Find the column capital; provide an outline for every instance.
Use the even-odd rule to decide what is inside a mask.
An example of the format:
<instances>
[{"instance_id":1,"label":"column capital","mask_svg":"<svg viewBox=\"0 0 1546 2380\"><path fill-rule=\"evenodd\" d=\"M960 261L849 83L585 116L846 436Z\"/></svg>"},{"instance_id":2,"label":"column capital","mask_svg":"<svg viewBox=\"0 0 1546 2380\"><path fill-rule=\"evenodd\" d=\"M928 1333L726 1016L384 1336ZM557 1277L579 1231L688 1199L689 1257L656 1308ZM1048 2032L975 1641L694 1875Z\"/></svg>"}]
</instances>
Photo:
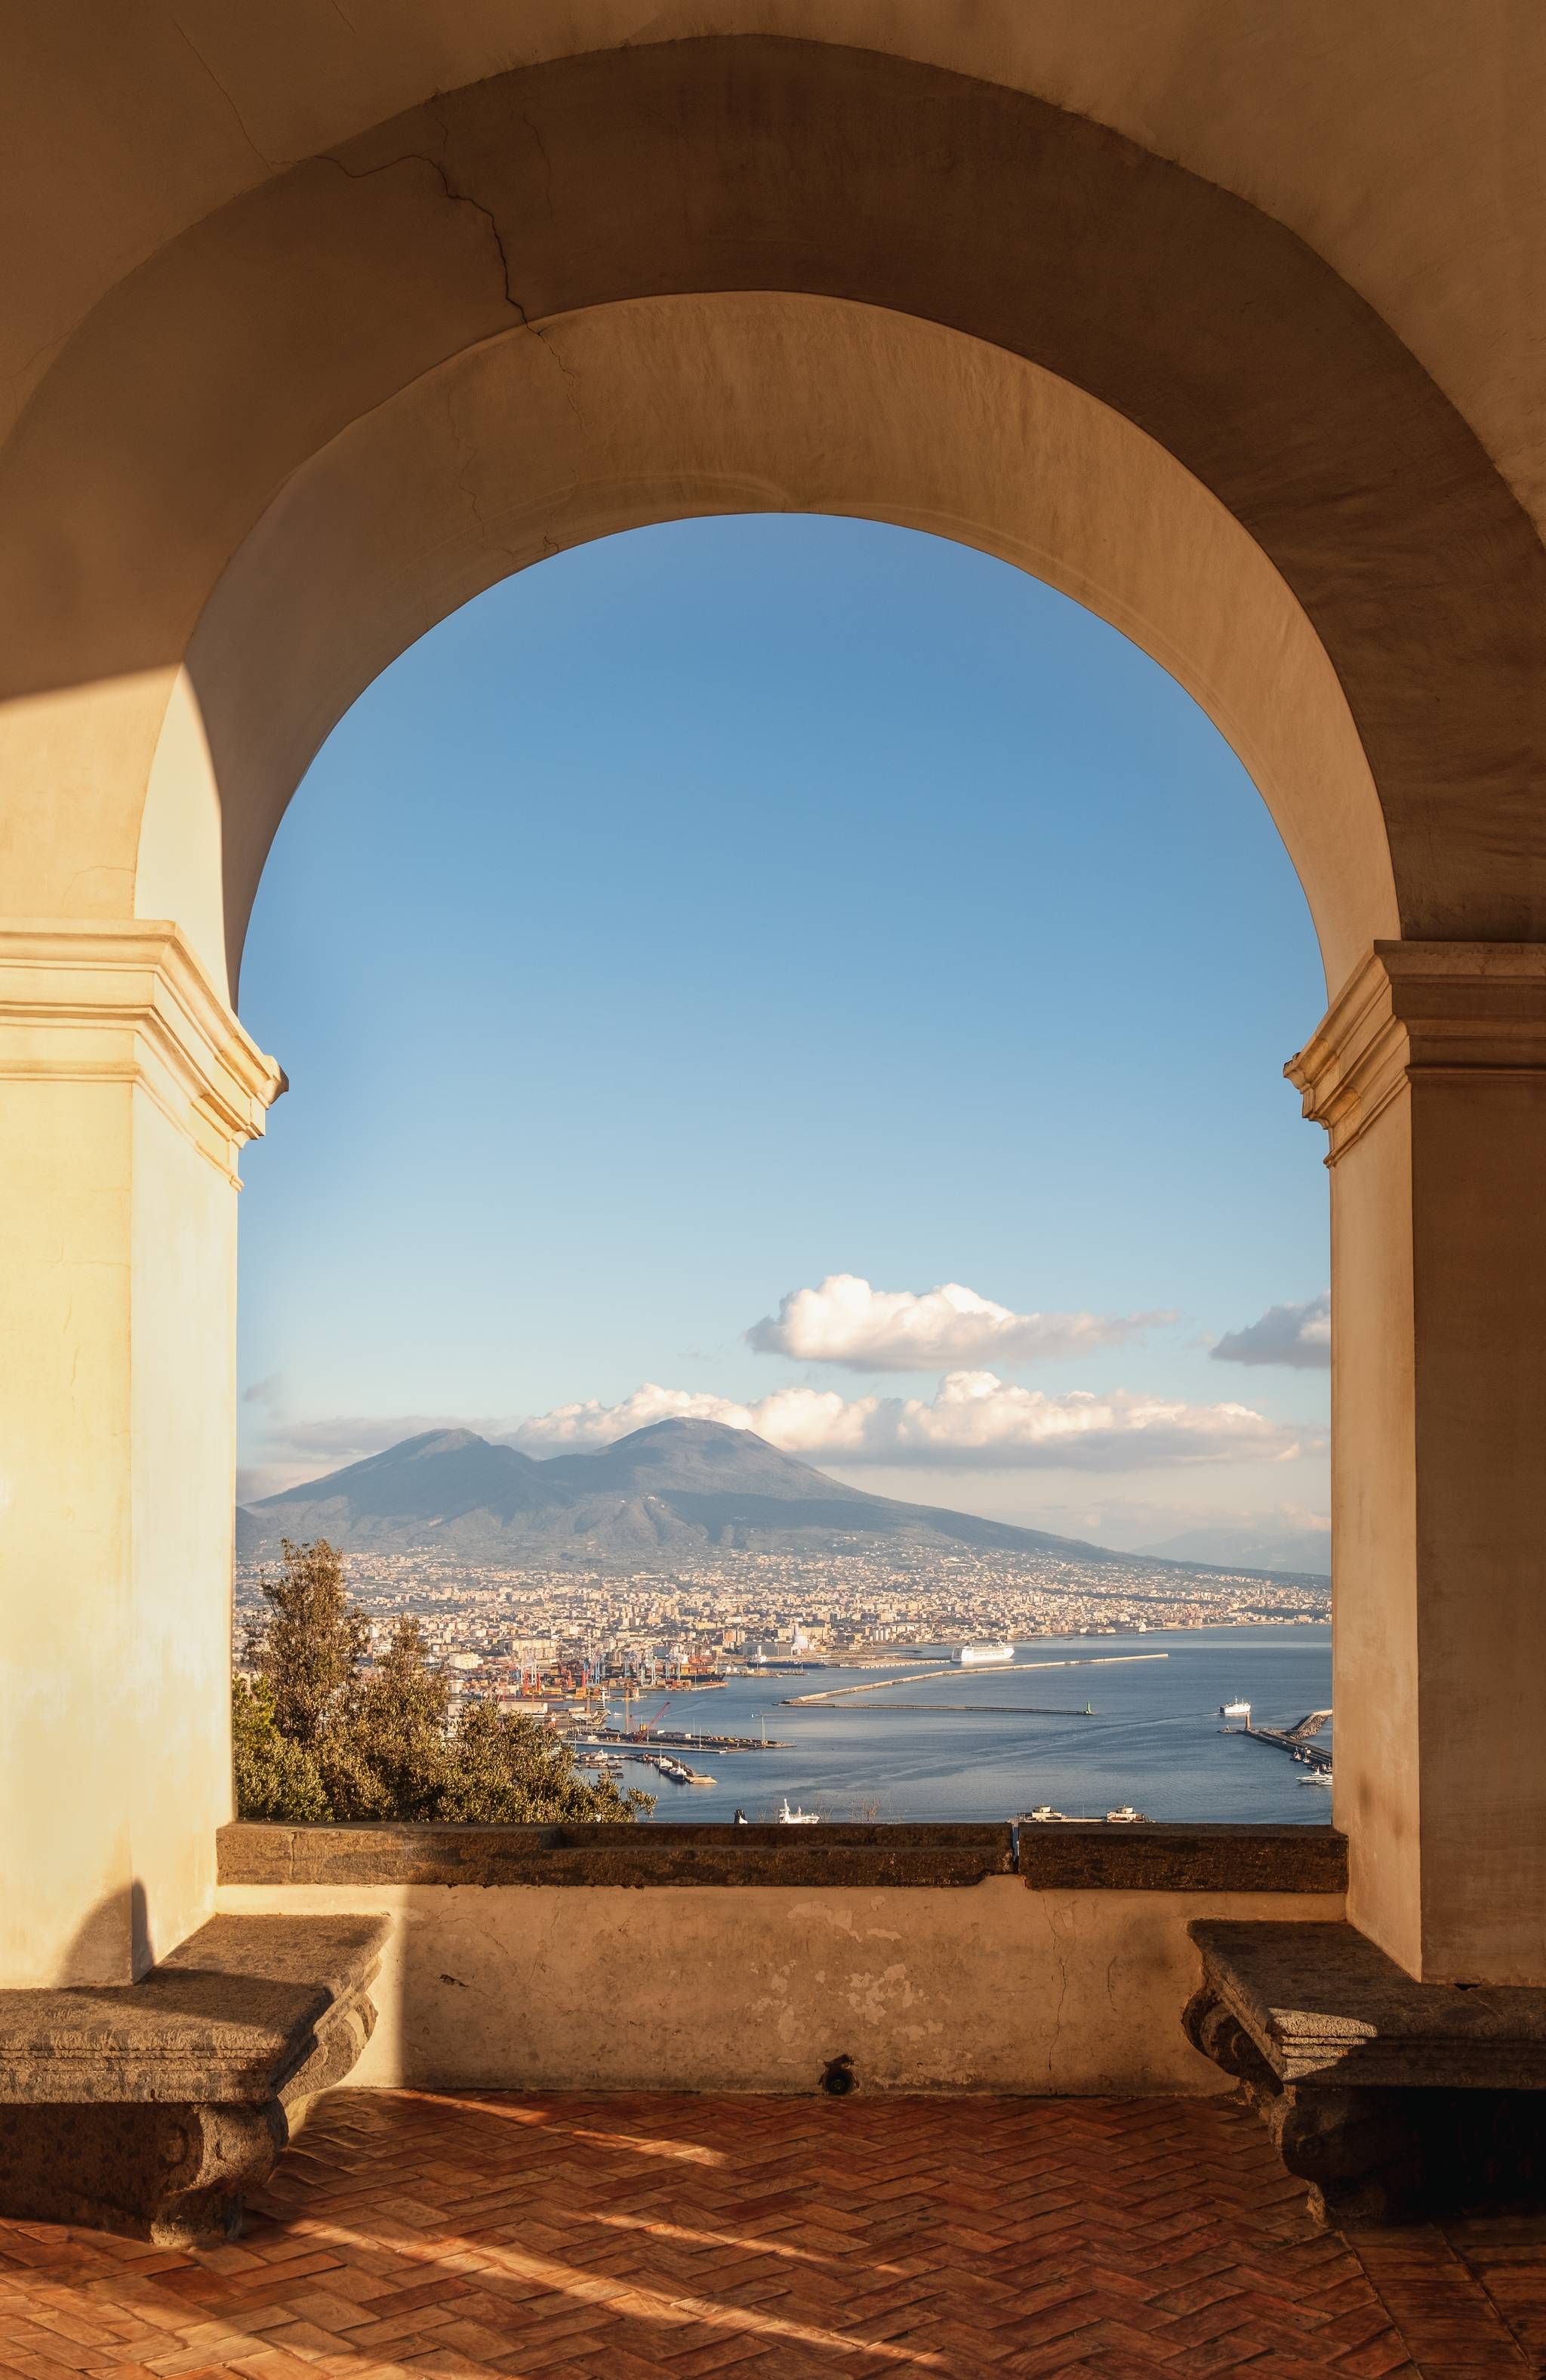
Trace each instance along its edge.
<instances>
[{"instance_id":1,"label":"column capital","mask_svg":"<svg viewBox=\"0 0 1546 2380\"><path fill-rule=\"evenodd\" d=\"M173 921L15 919L0 923L0 1080L127 1082L142 1090L199 1152L234 1181L240 1148L263 1132L266 1110L286 1087L283 1070L252 1041Z\"/></svg>"},{"instance_id":2,"label":"column capital","mask_svg":"<svg viewBox=\"0 0 1546 2380\"><path fill-rule=\"evenodd\" d=\"M1409 1082L1457 1077L1539 1075L1546 1067L1546 943L1466 943L1377 941L1336 996L1312 1038L1284 1066L1285 1076L1302 1092L1304 1115L1329 1129L1328 1164L1335 1163Z\"/></svg>"}]
</instances>

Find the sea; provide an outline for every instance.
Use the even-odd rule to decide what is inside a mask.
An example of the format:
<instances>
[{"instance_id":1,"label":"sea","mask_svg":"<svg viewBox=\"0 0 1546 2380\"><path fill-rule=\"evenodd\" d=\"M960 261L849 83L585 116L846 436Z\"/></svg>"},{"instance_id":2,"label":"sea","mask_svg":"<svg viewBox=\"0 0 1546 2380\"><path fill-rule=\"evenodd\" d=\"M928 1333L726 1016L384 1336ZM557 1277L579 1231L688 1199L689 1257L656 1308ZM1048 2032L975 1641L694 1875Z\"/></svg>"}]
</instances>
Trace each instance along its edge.
<instances>
[{"instance_id":1,"label":"sea","mask_svg":"<svg viewBox=\"0 0 1546 2380\"><path fill-rule=\"evenodd\" d=\"M1097 1817L1127 1803L1153 1820L1328 1825L1333 1796L1284 1751L1227 1730L1219 1706L1244 1697L1260 1724L1283 1727L1331 1704L1331 1643L1328 1624L1237 1626L1039 1639L1016 1647L1014 1666L960 1670L925 1681L921 1662L729 1678L722 1688L677 1694L663 1712L651 1698L635 1711L665 1729L770 1739L769 1750L729 1754L689 1747L680 1756L715 1779L712 1786L681 1786L628 1759L618 1780L656 1792L652 1823L775 1819L784 1802L829 1820L992 1821L1016 1817L1045 1802L1069 1817ZM895 1677L897 1684L814 1706L793 1706L785 1698Z\"/></svg>"}]
</instances>

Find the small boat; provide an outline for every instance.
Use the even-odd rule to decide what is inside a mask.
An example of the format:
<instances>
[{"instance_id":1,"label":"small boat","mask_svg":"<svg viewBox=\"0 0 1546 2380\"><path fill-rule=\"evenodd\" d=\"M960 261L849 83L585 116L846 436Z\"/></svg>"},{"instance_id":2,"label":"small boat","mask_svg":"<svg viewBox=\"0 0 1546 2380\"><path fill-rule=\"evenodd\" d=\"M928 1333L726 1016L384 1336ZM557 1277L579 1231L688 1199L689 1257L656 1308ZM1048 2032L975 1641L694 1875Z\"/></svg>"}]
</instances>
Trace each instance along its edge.
<instances>
[{"instance_id":1,"label":"small boat","mask_svg":"<svg viewBox=\"0 0 1546 2380\"><path fill-rule=\"evenodd\" d=\"M808 1814L799 1809L791 1810L785 1795L778 1818L778 1823L785 1825L813 1825L821 1822L818 1814Z\"/></svg>"},{"instance_id":2,"label":"small boat","mask_svg":"<svg viewBox=\"0 0 1546 2380\"><path fill-rule=\"evenodd\" d=\"M1110 1810L1105 1814L1106 1823L1119 1824L1140 1823L1150 1823L1145 1814L1139 1813L1130 1804L1125 1804L1117 1808Z\"/></svg>"},{"instance_id":3,"label":"small boat","mask_svg":"<svg viewBox=\"0 0 1546 2380\"><path fill-rule=\"evenodd\" d=\"M1038 1824L1066 1823L1065 1815L1047 1803L1042 1803L1028 1814L1029 1821Z\"/></svg>"},{"instance_id":4,"label":"small boat","mask_svg":"<svg viewBox=\"0 0 1546 2380\"><path fill-rule=\"evenodd\" d=\"M1309 1776L1302 1780L1303 1783L1329 1788L1333 1785L1333 1771L1330 1767L1314 1768Z\"/></svg>"}]
</instances>

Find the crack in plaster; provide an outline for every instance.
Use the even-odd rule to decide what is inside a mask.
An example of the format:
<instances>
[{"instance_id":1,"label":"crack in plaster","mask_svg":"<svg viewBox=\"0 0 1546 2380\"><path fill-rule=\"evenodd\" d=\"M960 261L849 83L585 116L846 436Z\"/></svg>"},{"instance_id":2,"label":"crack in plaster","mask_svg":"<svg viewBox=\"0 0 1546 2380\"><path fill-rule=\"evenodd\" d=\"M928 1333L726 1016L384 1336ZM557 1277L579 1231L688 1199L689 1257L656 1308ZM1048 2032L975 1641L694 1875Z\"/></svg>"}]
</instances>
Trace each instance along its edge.
<instances>
[{"instance_id":1,"label":"crack in plaster","mask_svg":"<svg viewBox=\"0 0 1546 2380\"><path fill-rule=\"evenodd\" d=\"M530 115L523 112L521 119L531 138L542 164L544 179L543 195L550 222L556 221L553 195L553 183L551 160L541 134Z\"/></svg>"},{"instance_id":2,"label":"crack in plaster","mask_svg":"<svg viewBox=\"0 0 1546 2380\"><path fill-rule=\"evenodd\" d=\"M497 255L505 301L518 318L519 323L541 346L564 379L566 402L583 427L585 418L577 393L579 379L553 342L552 327L534 322L514 285L511 262L498 218L491 207L453 180L444 154L439 159L422 151L409 151L378 164L356 171L334 152L323 152L322 162L331 164L353 181L364 181L408 164L421 164L436 177L449 204L469 208L486 224ZM444 119L431 109L447 147L450 135ZM553 212L550 166L545 192L550 217ZM530 127L547 167L547 153L534 127Z\"/></svg>"},{"instance_id":3,"label":"crack in plaster","mask_svg":"<svg viewBox=\"0 0 1546 2380\"><path fill-rule=\"evenodd\" d=\"M168 18L174 30L181 38L208 79L225 103L243 139L268 174L276 174L280 169L259 147L248 128L231 92L221 80L208 59L175 14L171 14Z\"/></svg>"}]
</instances>

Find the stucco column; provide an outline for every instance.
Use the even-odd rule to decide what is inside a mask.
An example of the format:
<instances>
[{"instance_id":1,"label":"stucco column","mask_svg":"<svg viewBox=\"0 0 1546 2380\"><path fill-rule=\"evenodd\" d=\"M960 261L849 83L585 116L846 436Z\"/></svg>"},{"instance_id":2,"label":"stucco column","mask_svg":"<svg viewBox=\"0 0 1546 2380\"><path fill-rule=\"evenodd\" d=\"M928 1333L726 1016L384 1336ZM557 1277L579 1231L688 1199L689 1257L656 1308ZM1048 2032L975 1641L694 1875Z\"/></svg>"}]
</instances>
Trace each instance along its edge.
<instances>
[{"instance_id":1,"label":"stucco column","mask_svg":"<svg viewBox=\"0 0 1546 2380\"><path fill-rule=\"evenodd\" d=\"M1285 1070L1330 1135L1333 1227L1335 1815L1350 1838L1350 1916L1417 1977L1449 1982L1546 1983L1546 945L1378 942L1341 992L1313 1039Z\"/></svg>"},{"instance_id":2,"label":"stucco column","mask_svg":"<svg viewBox=\"0 0 1546 2380\"><path fill-rule=\"evenodd\" d=\"M127 1979L196 1927L213 1906L214 1828L229 1814L228 1664L233 1478L236 1162L284 1078L251 1042L173 925L39 921L0 925L0 1985Z\"/></svg>"}]
</instances>

